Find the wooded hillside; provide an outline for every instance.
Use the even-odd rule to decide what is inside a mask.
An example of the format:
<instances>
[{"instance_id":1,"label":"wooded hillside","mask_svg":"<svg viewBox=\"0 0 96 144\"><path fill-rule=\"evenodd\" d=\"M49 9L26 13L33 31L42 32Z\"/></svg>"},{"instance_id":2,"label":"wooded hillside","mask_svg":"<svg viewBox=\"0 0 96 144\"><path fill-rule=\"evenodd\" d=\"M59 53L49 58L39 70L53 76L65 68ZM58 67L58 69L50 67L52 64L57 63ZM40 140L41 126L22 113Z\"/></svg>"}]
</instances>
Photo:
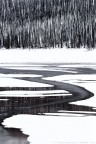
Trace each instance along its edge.
<instances>
[{"instance_id":1,"label":"wooded hillside","mask_svg":"<svg viewBox=\"0 0 96 144\"><path fill-rule=\"evenodd\" d=\"M94 48L96 44L96 1L94 0L0 0L0 47L12 48L16 47L21 48L21 47L26 48L38 48L63 47L65 44L67 47L71 47L74 48L83 46L86 47L90 48Z\"/></svg>"}]
</instances>

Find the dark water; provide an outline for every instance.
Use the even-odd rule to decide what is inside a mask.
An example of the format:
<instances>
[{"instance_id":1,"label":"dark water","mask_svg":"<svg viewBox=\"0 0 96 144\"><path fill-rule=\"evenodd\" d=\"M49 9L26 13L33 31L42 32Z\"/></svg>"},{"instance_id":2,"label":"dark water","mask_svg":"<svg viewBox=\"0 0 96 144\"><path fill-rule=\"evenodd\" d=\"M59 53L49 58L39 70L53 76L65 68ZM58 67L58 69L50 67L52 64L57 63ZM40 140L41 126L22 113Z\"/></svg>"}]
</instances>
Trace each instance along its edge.
<instances>
[{"instance_id":1,"label":"dark water","mask_svg":"<svg viewBox=\"0 0 96 144\"><path fill-rule=\"evenodd\" d=\"M29 137L23 134L21 134L23 133L19 131L21 130L15 129L4 129L1 125L0 128L0 144L29 144L27 140L27 137Z\"/></svg>"}]
</instances>

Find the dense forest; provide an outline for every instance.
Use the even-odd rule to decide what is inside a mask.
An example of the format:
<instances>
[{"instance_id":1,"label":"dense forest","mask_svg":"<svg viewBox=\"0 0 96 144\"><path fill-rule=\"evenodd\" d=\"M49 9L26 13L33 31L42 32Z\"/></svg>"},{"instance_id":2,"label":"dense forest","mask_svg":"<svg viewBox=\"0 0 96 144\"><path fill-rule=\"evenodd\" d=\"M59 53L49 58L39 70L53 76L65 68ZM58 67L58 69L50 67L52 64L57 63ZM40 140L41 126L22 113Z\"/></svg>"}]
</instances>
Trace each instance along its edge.
<instances>
[{"instance_id":1,"label":"dense forest","mask_svg":"<svg viewBox=\"0 0 96 144\"><path fill-rule=\"evenodd\" d=\"M47 48L54 47L52 48L58 47L62 48L65 44L67 47L78 48L84 46L82 47L94 48L96 44L96 1L94 0L0 0L0 48L4 47L7 48Z\"/></svg>"}]
</instances>

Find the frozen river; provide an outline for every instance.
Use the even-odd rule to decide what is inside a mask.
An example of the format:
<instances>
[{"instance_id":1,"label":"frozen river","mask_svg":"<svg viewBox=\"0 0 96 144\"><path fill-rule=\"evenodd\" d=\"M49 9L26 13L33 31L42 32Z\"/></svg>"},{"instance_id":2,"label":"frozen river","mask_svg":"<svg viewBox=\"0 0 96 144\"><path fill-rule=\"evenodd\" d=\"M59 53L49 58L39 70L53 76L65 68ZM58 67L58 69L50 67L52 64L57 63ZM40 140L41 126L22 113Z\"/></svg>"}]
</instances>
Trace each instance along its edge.
<instances>
[{"instance_id":1,"label":"frozen river","mask_svg":"<svg viewBox=\"0 0 96 144\"><path fill-rule=\"evenodd\" d=\"M23 133L29 135L28 140L33 144L46 144L44 143L52 144L56 143L57 144L64 143L62 144L68 143L73 144L78 143L83 143L96 144L96 140L95 136L96 130L96 92L96 64L65 64L35 65L31 65L31 64L27 66L23 65L15 66L9 65L11 66L1 66L0 71L1 74L5 74L3 75L3 79L5 76L9 78L10 77L15 78L21 80L38 82L38 80L42 79L42 83L46 81L46 84L51 84L52 82L53 81L58 83L59 82L72 85L71 89L74 87L78 86L93 93L95 95L86 100L63 103L62 102L58 104L48 105L39 107L40 111L38 111L39 115L40 116L28 115L20 115L9 118L4 121L4 125L6 125L6 127L18 128L22 129ZM14 130L14 134L8 130L4 130L1 126L0 131L0 143L5 144L7 143L10 144L17 142L16 144L27 144L27 137L26 137L18 132L19 134ZM33 78L30 74L39 75L42 77L37 77ZM21 121L26 121L26 125L25 127L23 122L21 125ZM38 136L39 140L35 138ZM24 74L22 76L18 74ZM25 76L25 74L27 75L29 76ZM86 133L85 137L84 133ZM20 76L15 75L17 74ZM30 121L29 119L30 116Z\"/></svg>"}]
</instances>

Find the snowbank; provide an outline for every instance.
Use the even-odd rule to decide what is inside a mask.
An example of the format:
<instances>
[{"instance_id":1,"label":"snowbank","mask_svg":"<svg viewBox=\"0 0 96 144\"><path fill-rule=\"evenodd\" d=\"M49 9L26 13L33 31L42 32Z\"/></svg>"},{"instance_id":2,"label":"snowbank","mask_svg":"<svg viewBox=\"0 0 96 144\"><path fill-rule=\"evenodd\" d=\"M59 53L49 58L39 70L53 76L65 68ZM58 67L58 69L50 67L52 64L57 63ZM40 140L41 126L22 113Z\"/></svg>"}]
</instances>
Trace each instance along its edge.
<instances>
[{"instance_id":1,"label":"snowbank","mask_svg":"<svg viewBox=\"0 0 96 144\"><path fill-rule=\"evenodd\" d=\"M25 91L19 91L21 90L17 91L13 90L15 91L0 91L0 96L7 97L39 97L43 98L49 96L53 97L54 96L59 96L57 97L62 96L70 96L73 95L68 92L64 90L51 90L45 91L47 90L41 91L27 91L23 90Z\"/></svg>"},{"instance_id":2,"label":"snowbank","mask_svg":"<svg viewBox=\"0 0 96 144\"><path fill-rule=\"evenodd\" d=\"M2 74L1 72L0 77L3 78L10 78L14 77L12 78L25 77L32 77L30 78L38 77L42 77L42 75L29 74Z\"/></svg>"},{"instance_id":3,"label":"snowbank","mask_svg":"<svg viewBox=\"0 0 96 144\"><path fill-rule=\"evenodd\" d=\"M35 63L71 63L69 62L74 63L95 63L96 61L96 50L94 50L88 51L88 50L83 48L79 49L68 49L64 48L62 49L57 48L53 49L24 49L26 50L20 49L16 49L6 50L4 49L0 50L0 63L32 63L30 62Z\"/></svg>"},{"instance_id":4,"label":"snowbank","mask_svg":"<svg viewBox=\"0 0 96 144\"><path fill-rule=\"evenodd\" d=\"M0 87L54 87L52 85L41 83L36 82L32 82L24 80L22 80L11 78L4 78L0 77Z\"/></svg>"},{"instance_id":5,"label":"snowbank","mask_svg":"<svg viewBox=\"0 0 96 144\"><path fill-rule=\"evenodd\" d=\"M56 116L45 116L27 115L18 115L4 120L3 125L5 125L5 127L12 128L19 128L25 134L29 135L28 140L30 143L31 144L68 144L75 144L86 143L91 144L96 143L96 118L95 116L85 117L80 116L78 117L70 117L70 115L66 117L64 116L60 117Z\"/></svg>"}]
</instances>

